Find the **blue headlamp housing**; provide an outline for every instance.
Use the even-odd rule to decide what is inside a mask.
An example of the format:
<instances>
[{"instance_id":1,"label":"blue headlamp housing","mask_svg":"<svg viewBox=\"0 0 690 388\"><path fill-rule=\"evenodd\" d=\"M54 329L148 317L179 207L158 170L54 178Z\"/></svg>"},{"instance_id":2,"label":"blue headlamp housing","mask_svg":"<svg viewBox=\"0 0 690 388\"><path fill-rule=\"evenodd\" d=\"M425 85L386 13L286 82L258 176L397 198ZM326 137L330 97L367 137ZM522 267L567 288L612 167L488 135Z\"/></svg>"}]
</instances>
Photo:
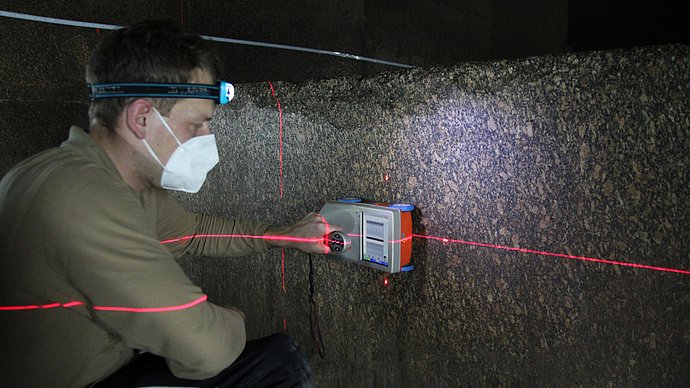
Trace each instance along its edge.
<instances>
[{"instance_id":1,"label":"blue headlamp housing","mask_svg":"<svg viewBox=\"0 0 690 388\"><path fill-rule=\"evenodd\" d=\"M123 83L87 84L90 101L107 98L148 97L153 98L195 98L215 100L218 104L223 105L228 103L233 99L235 91L234 87L231 83L224 81L220 81L215 85L202 84L156 83Z\"/></svg>"}]
</instances>

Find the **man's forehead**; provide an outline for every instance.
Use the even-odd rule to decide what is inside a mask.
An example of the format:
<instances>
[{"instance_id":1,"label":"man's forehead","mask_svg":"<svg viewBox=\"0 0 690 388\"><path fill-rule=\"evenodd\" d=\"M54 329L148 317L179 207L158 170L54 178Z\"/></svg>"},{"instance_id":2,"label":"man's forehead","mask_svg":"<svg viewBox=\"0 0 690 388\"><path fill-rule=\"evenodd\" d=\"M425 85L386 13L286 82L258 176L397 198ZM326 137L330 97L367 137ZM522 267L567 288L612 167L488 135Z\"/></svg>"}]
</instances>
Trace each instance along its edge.
<instances>
[{"instance_id":1,"label":"man's forehead","mask_svg":"<svg viewBox=\"0 0 690 388\"><path fill-rule=\"evenodd\" d=\"M171 112L173 114L182 116L186 118L201 120L199 119L210 120L213 116L216 109L216 105L214 101L206 99L201 99L185 98L179 100L174 106Z\"/></svg>"},{"instance_id":2,"label":"man's forehead","mask_svg":"<svg viewBox=\"0 0 690 388\"><path fill-rule=\"evenodd\" d=\"M189 115L197 119L210 120L214 115L217 105L215 101L204 99L185 99L181 101L188 102L189 107L187 107ZM214 80L211 74L207 70L200 68L196 68L192 74L191 83L208 84L213 84Z\"/></svg>"}]
</instances>

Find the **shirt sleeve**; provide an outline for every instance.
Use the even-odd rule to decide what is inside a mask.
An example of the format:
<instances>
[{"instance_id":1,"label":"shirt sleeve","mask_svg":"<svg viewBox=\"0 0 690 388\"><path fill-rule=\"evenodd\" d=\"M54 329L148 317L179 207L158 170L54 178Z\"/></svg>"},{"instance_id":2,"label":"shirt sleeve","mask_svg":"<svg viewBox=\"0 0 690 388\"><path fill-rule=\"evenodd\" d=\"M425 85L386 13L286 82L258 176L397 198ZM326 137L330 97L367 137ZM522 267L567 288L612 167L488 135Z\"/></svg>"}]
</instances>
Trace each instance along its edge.
<instances>
[{"instance_id":1,"label":"shirt sleeve","mask_svg":"<svg viewBox=\"0 0 690 388\"><path fill-rule=\"evenodd\" d=\"M156 221L149 218L139 196L121 182L114 181L111 175L91 172L87 167L68 174L53 174L50 178L53 182L50 192L44 194L37 205L46 207L44 222L55 234L58 263L72 284L84 295L86 304L95 322L111 334L115 340L121 341L131 348L147 351L165 357L173 374L182 378L201 379L213 376L233 362L240 355L246 341L244 321L240 313L203 301L204 295L201 289L193 284L165 246L161 244L156 231Z\"/></svg>"},{"instance_id":2,"label":"shirt sleeve","mask_svg":"<svg viewBox=\"0 0 690 388\"><path fill-rule=\"evenodd\" d=\"M196 214L185 210L167 191L160 189L150 189L145 194L145 201L151 202L149 208L156 211L156 228L162 244L173 253L174 257L179 257L186 253L196 256L223 257L232 257L264 252L272 247L262 238L268 227L267 224L236 219L225 218L207 214Z\"/></svg>"}]
</instances>

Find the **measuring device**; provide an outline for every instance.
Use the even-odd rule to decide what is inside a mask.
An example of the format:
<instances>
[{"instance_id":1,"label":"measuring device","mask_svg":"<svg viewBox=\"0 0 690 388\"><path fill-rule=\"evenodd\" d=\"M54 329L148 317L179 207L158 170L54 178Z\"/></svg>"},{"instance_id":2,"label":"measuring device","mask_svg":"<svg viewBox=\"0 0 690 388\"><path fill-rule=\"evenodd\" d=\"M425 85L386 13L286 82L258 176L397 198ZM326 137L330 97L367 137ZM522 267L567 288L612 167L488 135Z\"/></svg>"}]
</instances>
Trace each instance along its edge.
<instances>
[{"instance_id":1,"label":"measuring device","mask_svg":"<svg viewBox=\"0 0 690 388\"><path fill-rule=\"evenodd\" d=\"M342 198L336 201L329 201L322 208L320 213L329 224L335 224L340 226L344 229L335 231L326 236L326 243L330 249L330 254L344 261L351 262L386 272L393 273L411 271L414 267L411 262L412 240L412 211L415 206L408 204L363 203L360 198Z\"/></svg>"}]
</instances>

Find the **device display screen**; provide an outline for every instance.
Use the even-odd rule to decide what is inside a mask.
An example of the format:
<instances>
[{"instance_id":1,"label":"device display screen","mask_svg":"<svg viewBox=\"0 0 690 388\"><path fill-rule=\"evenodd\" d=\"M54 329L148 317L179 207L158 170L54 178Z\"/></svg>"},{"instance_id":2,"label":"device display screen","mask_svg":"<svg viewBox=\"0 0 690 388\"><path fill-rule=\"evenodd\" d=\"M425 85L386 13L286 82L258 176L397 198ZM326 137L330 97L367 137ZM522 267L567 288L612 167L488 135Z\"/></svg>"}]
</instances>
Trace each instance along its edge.
<instances>
[{"instance_id":1,"label":"device display screen","mask_svg":"<svg viewBox=\"0 0 690 388\"><path fill-rule=\"evenodd\" d=\"M364 230L364 235L365 239L364 244L363 260L386 266L388 266L388 259L386 231L387 231L389 223L387 219L379 217L365 215Z\"/></svg>"}]
</instances>

